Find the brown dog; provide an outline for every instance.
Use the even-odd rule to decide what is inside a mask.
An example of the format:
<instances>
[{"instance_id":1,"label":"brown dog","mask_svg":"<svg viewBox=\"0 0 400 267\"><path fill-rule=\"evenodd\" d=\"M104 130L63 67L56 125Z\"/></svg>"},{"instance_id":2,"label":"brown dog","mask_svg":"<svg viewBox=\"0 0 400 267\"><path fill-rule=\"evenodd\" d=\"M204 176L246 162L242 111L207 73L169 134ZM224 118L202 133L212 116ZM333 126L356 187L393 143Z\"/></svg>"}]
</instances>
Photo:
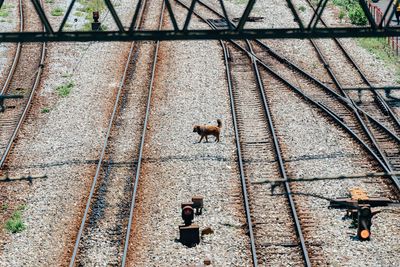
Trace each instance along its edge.
<instances>
[{"instance_id":1,"label":"brown dog","mask_svg":"<svg viewBox=\"0 0 400 267\"><path fill-rule=\"evenodd\" d=\"M217 119L218 126L206 125L195 125L193 129L193 132L197 132L201 137L199 141L199 143L201 142L204 137L205 137L207 143L208 141L208 135L214 135L216 139L215 138L216 142L219 142L220 131L222 127L222 121L219 119Z\"/></svg>"}]
</instances>

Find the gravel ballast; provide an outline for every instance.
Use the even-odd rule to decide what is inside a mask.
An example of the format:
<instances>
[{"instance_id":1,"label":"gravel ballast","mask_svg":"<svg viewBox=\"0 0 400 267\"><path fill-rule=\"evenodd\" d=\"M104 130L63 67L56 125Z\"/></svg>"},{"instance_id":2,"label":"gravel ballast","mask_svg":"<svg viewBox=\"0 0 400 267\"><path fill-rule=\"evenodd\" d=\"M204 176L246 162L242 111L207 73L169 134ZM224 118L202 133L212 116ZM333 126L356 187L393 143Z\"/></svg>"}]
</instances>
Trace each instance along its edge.
<instances>
[{"instance_id":1,"label":"gravel ballast","mask_svg":"<svg viewBox=\"0 0 400 267\"><path fill-rule=\"evenodd\" d=\"M184 266L201 263L206 257L210 258L213 266L247 266L252 265L248 247L248 239L244 232L244 212L242 206L240 183L235 160L235 148L232 129L227 88L221 50L217 42L177 42L162 42L161 44L149 124L144 153L145 160L139 185L139 193L130 245L131 266ZM215 233L203 237L199 245L193 248L187 248L177 241L179 234L178 226L182 223L180 206L182 202L190 201L193 195L200 195L204 197L204 206L203 215L195 218L195 223L199 225L201 230L210 226ZM220 143L213 143L214 137L209 137L210 143L197 143L201 136L192 132L194 124L215 124L218 118L222 120L223 125ZM197 18L190 22L198 26Z\"/></svg>"},{"instance_id":2,"label":"gravel ballast","mask_svg":"<svg viewBox=\"0 0 400 267\"><path fill-rule=\"evenodd\" d=\"M86 199L100 147L104 139L104 132L110 112L110 105L121 76L124 61L129 47L128 43L68 43L49 45L42 84L34 101L34 105L16 144L8 164L10 177L19 177L25 175L47 175L47 179L36 179L30 187L27 182L2 183L0 192L5 203L13 203L15 195L25 203L22 218L27 227L22 233L12 235L2 230L2 240L6 240L0 259L0 266L55 266L68 262L76 234L76 227L80 222L82 209ZM56 88L69 83L73 84L71 92L64 97L59 96ZM126 5L133 4L126 1Z\"/></svg>"},{"instance_id":3,"label":"gravel ballast","mask_svg":"<svg viewBox=\"0 0 400 267\"><path fill-rule=\"evenodd\" d=\"M177 41L161 43L141 173L133 226L129 247L129 266L189 266L202 263L207 258L211 260L212 266L252 266L244 214L226 77L220 44L215 41ZM26 180L0 184L0 200L11 205L10 210L21 210L26 229L19 234L10 234L0 229L0 266L54 266L67 264L71 251L104 136L114 97L128 49L129 43L90 43L84 44L50 44L44 78L32 113L29 117L10 158L8 174L12 177L47 174L47 178L34 180L31 185ZM376 165L368 162L369 158L361 146L323 114L276 81L265 72L261 73L268 89L269 99L280 144L284 153L285 165L290 177L332 176L376 171ZM314 266L400 266L400 242L398 212L390 208L374 217L371 242L361 242L354 237L357 229L349 229L350 220L342 220L345 211L327 209L328 202L317 197L295 196L299 214L311 254L312 262ZM379 179L324 181L292 184L293 191L331 198L346 196L350 187L362 187L370 196L393 197L393 192ZM179 234L178 225L182 224L180 205L195 195L203 195L205 208L202 215L194 218L201 230L211 226L213 233L203 237L200 244L193 248L187 248L178 242ZM326 80L319 63L306 40L276 40L267 42L298 64ZM280 25L294 26L285 1L258 1L252 14L265 17L262 23L249 23L249 27ZM345 44L377 84L386 84L394 75L352 40L344 40ZM221 119L223 123L221 142L198 143L200 136L192 131L194 124L216 124L216 119ZM240 0L225 1L232 17L241 16L246 3ZM69 95L64 97L58 95L54 88L71 82L73 87ZM124 153L132 153L120 141L116 146L120 151L119 160L126 160ZM270 177L254 168L251 179L258 181ZM141 86L146 86L147 80L133 82L132 91ZM96 260L105 264L108 259L103 251ZM285 259L273 262L274 266L292 264ZM191 23L197 27L207 27L194 18ZM243 78L242 85L253 85L253 80ZM343 79L352 85L352 79L343 72ZM154 46L147 42L143 49L150 49ZM140 128L142 121L134 121L135 127ZM125 2L121 9L133 4ZM220 1L208 0L216 5ZM176 11L182 10L174 5Z\"/></svg>"}]
</instances>

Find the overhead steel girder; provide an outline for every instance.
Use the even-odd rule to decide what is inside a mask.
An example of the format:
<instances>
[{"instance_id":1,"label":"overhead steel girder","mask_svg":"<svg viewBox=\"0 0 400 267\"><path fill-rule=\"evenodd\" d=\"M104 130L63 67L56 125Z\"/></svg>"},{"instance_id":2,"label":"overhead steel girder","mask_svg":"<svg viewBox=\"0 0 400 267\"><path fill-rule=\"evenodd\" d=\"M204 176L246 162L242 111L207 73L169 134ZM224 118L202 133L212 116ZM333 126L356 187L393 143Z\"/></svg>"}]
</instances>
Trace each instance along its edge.
<instances>
[{"instance_id":1,"label":"overhead steel girder","mask_svg":"<svg viewBox=\"0 0 400 267\"><path fill-rule=\"evenodd\" d=\"M285 0L288 6L299 25L299 28L277 28L249 29L245 27L248 18L257 0L249 0L243 12L236 25L227 24L227 29L212 30L188 29L196 3L201 3L201 0L191 0L191 4L182 28L179 28L172 4L175 0L165 0L168 12L169 18L173 26L173 30L143 30L137 31L133 29L137 22L137 14L142 5L142 0L138 2L133 19L129 27L124 27L110 0L104 0L107 8L119 30L113 31L69 32L62 31L65 25L73 7L75 0L71 0L70 4L58 30L56 32L47 18L39 0L31 0L38 15L44 26L43 32L0 32L0 42L75 42L98 41L123 41L146 40L199 40L242 39L270 39L297 38L301 39L310 38L322 38L375 37L400 36L400 27L393 26L388 23L384 26L384 21L389 21L393 18L394 14L390 1L381 21L375 22L367 4L366 0L359 0L360 5L367 17L370 25L365 27L317 27L327 3L329 0L319 0L317 7L313 7L314 14L309 22L302 21L297 11L297 7L292 0ZM223 0L219 0L220 5L224 13L225 18L229 21L228 16ZM4 1L0 0L0 7Z\"/></svg>"},{"instance_id":2,"label":"overhead steel girder","mask_svg":"<svg viewBox=\"0 0 400 267\"><path fill-rule=\"evenodd\" d=\"M261 39L296 38L300 39L309 38L330 38L335 37L339 38L356 37L373 37L396 36L400 36L400 28L394 28L378 29L374 30L370 28L327 28L323 29L318 28L311 31L307 30L293 29L245 29L241 31L227 30L200 30L178 31L140 31L124 32L114 31L92 32L57 32L53 34L41 32L5 33L0 33L0 42L64 42L109 41L160 40L217 40L240 39Z\"/></svg>"}]
</instances>

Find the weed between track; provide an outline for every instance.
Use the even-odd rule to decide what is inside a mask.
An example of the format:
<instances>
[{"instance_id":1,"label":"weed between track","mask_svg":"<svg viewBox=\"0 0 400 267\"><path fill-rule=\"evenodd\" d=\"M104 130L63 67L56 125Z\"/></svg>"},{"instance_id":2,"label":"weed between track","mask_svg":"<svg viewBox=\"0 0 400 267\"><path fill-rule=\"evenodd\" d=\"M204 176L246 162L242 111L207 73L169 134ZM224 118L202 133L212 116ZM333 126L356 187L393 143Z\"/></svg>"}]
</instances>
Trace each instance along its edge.
<instances>
[{"instance_id":1,"label":"weed between track","mask_svg":"<svg viewBox=\"0 0 400 267\"><path fill-rule=\"evenodd\" d=\"M7 220L5 226L6 230L12 233L17 233L21 232L26 229L26 225L23 223L22 218L22 212L26 207L25 205L21 205L16 209L18 210L14 211L10 218L10 219Z\"/></svg>"},{"instance_id":2,"label":"weed between track","mask_svg":"<svg viewBox=\"0 0 400 267\"><path fill-rule=\"evenodd\" d=\"M57 7L51 11L51 15L54 16L62 16L64 14L64 10L62 8L58 7Z\"/></svg>"},{"instance_id":3,"label":"weed between track","mask_svg":"<svg viewBox=\"0 0 400 267\"><path fill-rule=\"evenodd\" d=\"M63 84L57 87L56 90L59 96L64 97L68 96L69 95L71 91L74 86L74 84L71 80L70 82Z\"/></svg>"}]
</instances>

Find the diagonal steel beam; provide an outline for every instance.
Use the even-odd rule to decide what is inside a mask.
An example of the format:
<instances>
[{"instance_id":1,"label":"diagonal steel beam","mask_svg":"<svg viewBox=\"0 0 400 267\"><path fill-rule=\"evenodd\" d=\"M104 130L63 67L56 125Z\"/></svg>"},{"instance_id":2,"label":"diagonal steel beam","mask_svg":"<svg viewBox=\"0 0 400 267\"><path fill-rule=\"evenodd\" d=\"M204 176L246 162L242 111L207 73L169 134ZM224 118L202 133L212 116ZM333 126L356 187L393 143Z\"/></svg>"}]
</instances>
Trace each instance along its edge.
<instances>
[{"instance_id":1,"label":"diagonal steel beam","mask_svg":"<svg viewBox=\"0 0 400 267\"><path fill-rule=\"evenodd\" d=\"M236 28L236 31L239 31L243 30L245 24L250 13L251 12L256 1L254 0L249 0L249 1L245 10Z\"/></svg>"},{"instance_id":2,"label":"diagonal steel beam","mask_svg":"<svg viewBox=\"0 0 400 267\"><path fill-rule=\"evenodd\" d=\"M373 18L371 13L365 0L359 0L359 3L365 14L370 24L373 29L376 29L377 26L374 18Z\"/></svg>"},{"instance_id":3,"label":"diagonal steel beam","mask_svg":"<svg viewBox=\"0 0 400 267\"><path fill-rule=\"evenodd\" d=\"M300 29L304 29L304 26L302 21L299 15L298 14L296 9L293 4L291 0L286 0L287 2L287 4L290 9L292 13L295 18L295 20L298 24L300 28Z\"/></svg>"},{"instance_id":4,"label":"diagonal steel beam","mask_svg":"<svg viewBox=\"0 0 400 267\"><path fill-rule=\"evenodd\" d=\"M188 27L193 14L195 5L198 0L192 0L192 2L189 9L188 14L185 21L183 29L183 31L186 31Z\"/></svg>"},{"instance_id":5,"label":"diagonal steel beam","mask_svg":"<svg viewBox=\"0 0 400 267\"><path fill-rule=\"evenodd\" d=\"M138 18L140 12L139 12L142 7L142 4L143 0L139 0L137 4L133 18L131 24L129 28L129 31L133 31L136 25L136 22Z\"/></svg>"},{"instance_id":6,"label":"diagonal steel beam","mask_svg":"<svg viewBox=\"0 0 400 267\"><path fill-rule=\"evenodd\" d=\"M4 0L0 0L0 10L4 2Z\"/></svg>"},{"instance_id":7,"label":"diagonal steel beam","mask_svg":"<svg viewBox=\"0 0 400 267\"><path fill-rule=\"evenodd\" d=\"M118 28L120 32L124 32L125 31L123 26L113 6L110 0L104 0L114 20L117 25Z\"/></svg>"},{"instance_id":8,"label":"diagonal steel beam","mask_svg":"<svg viewBox=\"0 0 400 267\"><path fill-rule=\"evenodd\" d=\"M388 7L385 13L384 19L385 18L387 14L386 13L390 12L390 16L389 17L388 22L385 26L385 28L388 28L393 17L395 13L395 7L394 9L393 7L391 12L389 11L394 5L391 4L393 3L389 3L392 1L389 1ZM399 1L397 0L396 5L400 4L399 3Z\"/></svg>"},{"instance_id":9,"label":"diagonal steel beam","mask_svg":"<svg viewBox=\"0 0 400 267\"><path fill-rule=\"evenodd\" d=\"M221 7L222 10L226 21L229 29L232 29L232 26L229 19L225 6L223 0L219 0Z\"/></svg>"},{"instance_id":10,"label":"diagonal steel beam","mask_svg":"<svg viewBox=\"0 0 400 267\"><path fill-rule=\"evenodd\" d=\"M67 20L69 16L71 11L72 11L73 6L76 0L72 0L65 15L61 24L58 31L60 32L62 31Z\"/></svg>"},{"instance_id":11,"label":"diagonal steel beam","mask_svg":"<svg viewBox=\"0 0 400 267\"><path fill-rule=\"evenodd\" d=\"M178 28L177 22L175 18L174 13L173 11L169 0L164 0L170 17L171 21L173 25L173 27L175 31L179 31L179 26Z\"/></svg>"},{"instance_id":12,"label":"diagonal steel beam","mask_svg":"<svg viewBox=\"0 0 400 267\"><path fill-rule=\"evenodd\" d=\"M43 9L42 8L40 3L39 0L31 0L38 15L45 28L47 33L53 34L54 32L51 26L51 25L48 20Z\"/></svg>"},{"instance_id":13,"label":"diagonal steel beam","mask_svg":"<svg viewBox=\"0 0 400 267\"><path fill-rule=\"evenodd\" d=\"M310 31L312 27L312 30L314 30L319 22L323 12L325 8L328 1L329 0L321 0L318 5L316 10L315 11L313 16L308 26L308 28Z\"/></svg>"},{"instance_id":14,"label":"diagonal steel beam","mask_svg":"<svg viewBox=\"0 0 400 267\"><path fill-rule=\"evenodd\" d=\"M386 8L384 13L382 17L380 22L379 23L378 27L381 28L382 28L385 22L386 17L390 10L391 4L393 4L389 1L387 8Z\"/></svg>"}]
</instances>

